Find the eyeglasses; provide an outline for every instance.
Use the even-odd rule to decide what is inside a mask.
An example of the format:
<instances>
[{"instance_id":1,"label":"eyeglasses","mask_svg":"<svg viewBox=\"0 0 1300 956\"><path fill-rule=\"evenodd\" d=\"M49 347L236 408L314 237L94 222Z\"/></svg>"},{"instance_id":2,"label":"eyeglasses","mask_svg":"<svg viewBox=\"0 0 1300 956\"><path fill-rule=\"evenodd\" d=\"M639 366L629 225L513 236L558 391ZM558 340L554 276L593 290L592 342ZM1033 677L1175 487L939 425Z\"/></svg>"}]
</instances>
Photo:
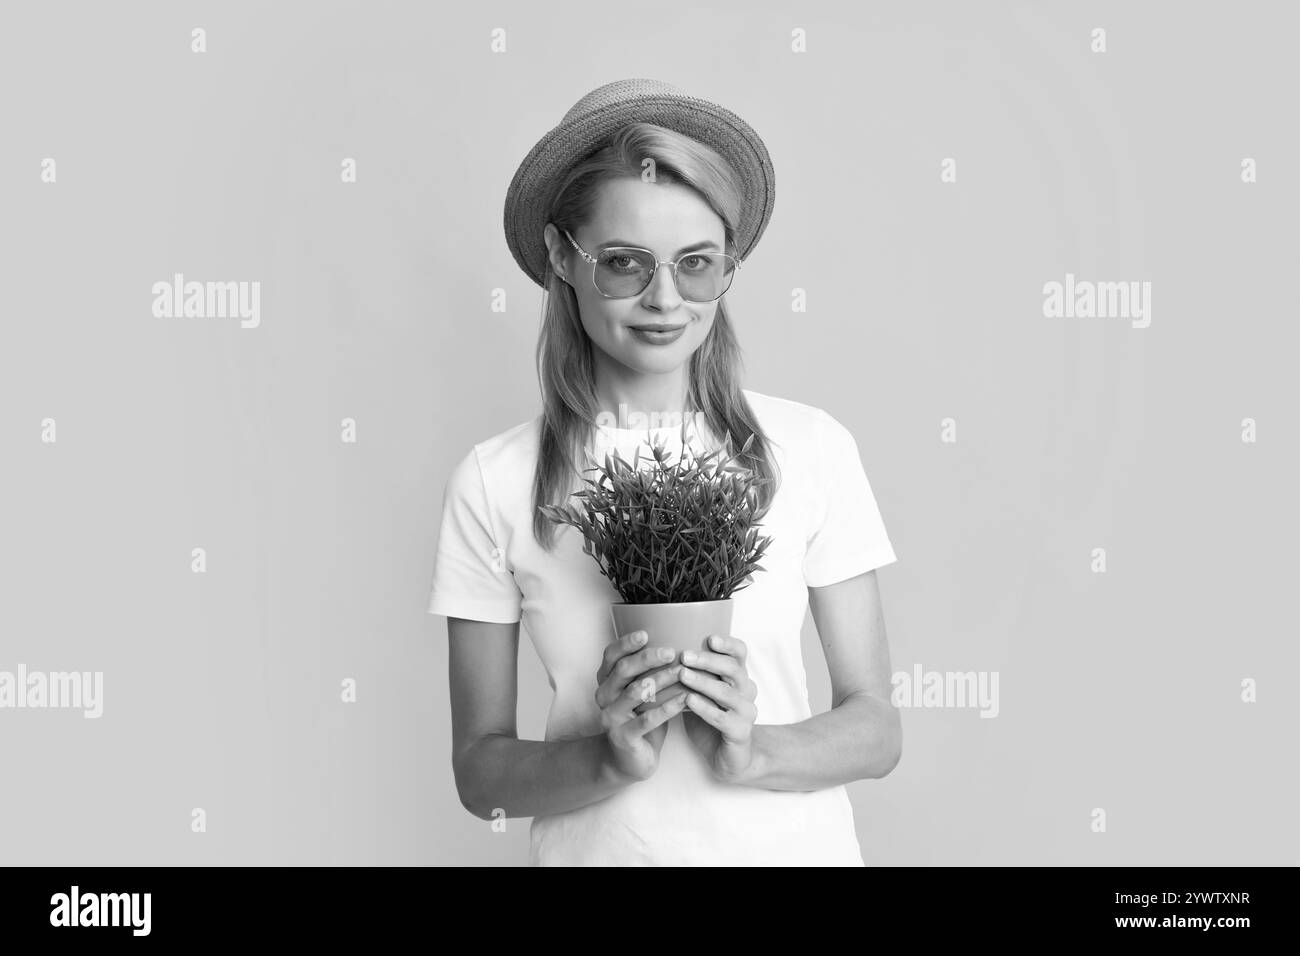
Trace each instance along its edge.
<instances>
[{"instance_id":1,"label":"eyeglasses","mask_svg":"<svg viewBox=\"0 0 1300 956\"><path fill-rule=\"evenodd\" d=\"M651 250L635 247L611 247L601 250L596 258L581 248L568 231L564 229L564 234L585 260L593 265L593 283L602 296L615 299L635 297L649 287L660 265L671 266L678 294L686 301L704 303L715 301L728 291L741 260L729 255L712 251L688 253L675 260L659 260Z\"/></svg>"}]
</instances>

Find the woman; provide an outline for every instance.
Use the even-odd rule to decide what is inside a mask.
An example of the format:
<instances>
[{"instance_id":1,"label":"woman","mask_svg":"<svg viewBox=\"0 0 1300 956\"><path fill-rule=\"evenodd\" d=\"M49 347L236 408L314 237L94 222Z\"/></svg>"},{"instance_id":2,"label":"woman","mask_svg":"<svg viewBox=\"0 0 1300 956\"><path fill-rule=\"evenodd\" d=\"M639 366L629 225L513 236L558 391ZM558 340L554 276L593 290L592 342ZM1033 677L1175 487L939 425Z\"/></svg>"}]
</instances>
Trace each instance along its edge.
<instances>
[{"instance_id":1,"label":"woman","mask_svg":"<svg viewBox=\"0 0 1300 956\"><path fill-rule=\"evenodd\" d=\"M764 144L743 120L721 107L652 80L624 80L591 91L530 152L513 179L506 201L506 236L517 262L547 293L537 354L544 412L475 446L448 478L428 611L448 617L455 778L465 808L480 818L532 817L530 862L536 865L862 865L845 782L888 774L900 757L901 725L890 699L890 667L875 570L896 560L851 434L823 410L741 388L739 347L722 297L766 227L774 202L773 171ZM774 480L762 487L763 533L774 538L752 583L734 594L733 634L711 636L707 652L661 659L635 634L611 635L609 605L620 597L588 554L576 529L553 525L539 510L578 489L584 453L617 450L629 460L649 436L672 447L684 416L709 443L730 435L729 453L753 435L749 465ZM555 690L544 741L519 740L516 728L516 654L523 621ZM830 670L834 707L814 717L807 698L799 632L810 605ZM641 682L649 677L657 692L646 701Z\"/></svg>"}]
</instances>

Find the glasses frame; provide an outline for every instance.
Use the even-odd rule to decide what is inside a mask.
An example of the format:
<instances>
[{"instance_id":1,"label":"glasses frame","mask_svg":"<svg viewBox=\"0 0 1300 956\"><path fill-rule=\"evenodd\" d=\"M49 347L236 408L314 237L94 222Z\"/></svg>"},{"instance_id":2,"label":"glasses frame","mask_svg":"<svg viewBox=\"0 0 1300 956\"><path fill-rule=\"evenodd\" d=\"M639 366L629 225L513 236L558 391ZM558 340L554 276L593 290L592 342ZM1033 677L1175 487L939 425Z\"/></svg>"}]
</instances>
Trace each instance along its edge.
<instances>
[{"instance_id":1,"label":"glasses frame","mask_svg":"<svg viewBox=\"0 0 1300 956\"><path fill-rule=\"evenodd\" d=\"M652 285L660 265L671 265L675 289L684 301L700 304L715 302L722 298L729 290L737 272L743 264L742 259L723 252L713 252L701 251L686 253L674 260L659 260L653 251L642 247L628 246L612 246L602 250L604 252L623 250L646 253L656 263L644 287L636 293L624 296L609 295L602 290L596 282L595 273L599 260L588 253L581 247L567 230L562 230L572 245L586 261L592 265L591 277L593 286L601 296L610 299L624 299L635 298L643 294ZM725 290L717 296L708 300L689 299L683 294L678 281L677 267L679 262L691 256L704 254L727 257L735 264Z\"/></svg>"}]
</instances>

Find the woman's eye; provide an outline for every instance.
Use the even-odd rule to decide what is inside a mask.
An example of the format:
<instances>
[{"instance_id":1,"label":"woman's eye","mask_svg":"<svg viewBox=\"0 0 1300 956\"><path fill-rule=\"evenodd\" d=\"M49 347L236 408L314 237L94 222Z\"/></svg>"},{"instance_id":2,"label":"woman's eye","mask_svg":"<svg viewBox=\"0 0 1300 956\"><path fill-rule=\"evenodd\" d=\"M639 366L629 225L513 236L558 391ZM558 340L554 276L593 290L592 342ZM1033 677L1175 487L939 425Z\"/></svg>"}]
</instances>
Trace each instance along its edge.
<instances>
[{"instance_id":1,"label":"woman's eye","mask_svg":"<svg viewBox=\"0 0 1300 956\"><path fill-rule=\"evenodd\" d=\"M705 255L690 255L681 260L680 266L690 271L701 271L706 270L712 266L712 258Z\"/></svg>"},{"instance_id":2,"label":"woman's eye","mask_svg":"<svg viewBox=\"0 0 1300 956\"><path fill-rule=\"evenodd\" d=\"M607 258L607 264L614 269L621 271L634 271L638 266L636 259L632 256L624 254L622 255L613 255Z\"/></svg>"}]
</instances>

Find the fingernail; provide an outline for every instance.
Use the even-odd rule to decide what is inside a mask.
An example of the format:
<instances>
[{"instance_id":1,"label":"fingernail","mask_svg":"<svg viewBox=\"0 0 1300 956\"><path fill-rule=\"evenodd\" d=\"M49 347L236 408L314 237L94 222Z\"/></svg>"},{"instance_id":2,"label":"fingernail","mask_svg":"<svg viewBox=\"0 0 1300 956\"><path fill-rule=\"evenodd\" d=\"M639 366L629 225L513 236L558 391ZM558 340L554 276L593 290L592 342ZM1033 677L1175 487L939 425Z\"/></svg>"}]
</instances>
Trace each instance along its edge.
<instances>
[{"instance_id":1,"label":"fingernail","mask_svg":"<svg viewBox=\"0 0 1300 956\"><path fill-rule=\"evenodd\" d=\"M634 643L640 644L645 642L648 636L645 631L637 631L633 637Z\"/></svg>"},{"instance_id":2,"label":"fingernail","mask_svg":"<svg viewBox=\"0 0 1300 956\"><path fill-rule=\"evenodd\" d=\"M660 648L658 655L661 659L666 661L674 659L674 651L669 648Z\"/></svg>"},{"instance_id":3,"label":"fingernail","mask_svg":"<svg viewBox=\"0 0 1300 956\"><path fill-rule=\"evenodd\" d=\"M694 651L687 650L683 654L683 661L688 664L692 664L696 662L697 656Z\"/></svg>"}]
</instances>

